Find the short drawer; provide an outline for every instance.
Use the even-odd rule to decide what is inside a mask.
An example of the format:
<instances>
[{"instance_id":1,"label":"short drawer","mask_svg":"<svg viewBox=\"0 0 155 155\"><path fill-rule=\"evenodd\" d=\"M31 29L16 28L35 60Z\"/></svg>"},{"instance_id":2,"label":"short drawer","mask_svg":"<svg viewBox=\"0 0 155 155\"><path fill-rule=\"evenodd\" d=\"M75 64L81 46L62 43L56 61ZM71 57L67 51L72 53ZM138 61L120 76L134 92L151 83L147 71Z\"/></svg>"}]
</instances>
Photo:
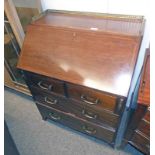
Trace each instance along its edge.
<instances>
[{"instance_id":1,"label":"short drawer","mask_svg":"<svg viewBox=\"0 0 155 155\"><path fill-rule=\"evenodd\" d=\"M54 121L58 122L71 128L79 131L84 133L95 137L103 140L109 143L112 143L114 139L115 131L116 130L110 130L107 128L97 125L94 124L79 118L67 113L54 109L45 105L40 104L42 103L37 103L37 106L44 120L45 119L50 119Z\"/></svg>"},{"instance_id":2,"label":"short drawer","mask_svg":"<svg viewBox=\"0 0 155 155\"><path fill-rule=\"evenodd\" d=\"M48 94L44 92L39 91L36 89L32 87L33 97L36 102L39 102L43 104L59 110L69 113L70 110L66 108L65 109L65 104L66 104L62 97L61 97L57 95L52 94Z\"/></svg>"},{"instance_id":3,"label":"short drawer","mask_svg":"<svg viewBox=\"0 0 155 155\"><path fill-rule=\"evenodd\" d=\"M134 134L130 142L130 143L139 149L143 152L147 154L149 154L150 150L150 140L141 133L140 131L136 130L134 133Z\"/></svg>"},{"instance_id":4,"label":"short drawer","mask_svg":"<svg viewBox=\"0 0 155 155\"><path fill-rule=\"evenodd\" d=\"M82 102L83 104L87 105L91 105L93 109L93 107L98 107L106 109L116 113L119 114L121 113L125 103L124 104L125 100L124 98L117 98L116 96L107 94L104 93L96 90L85 87L75 85L67 83L67 88L69 97L77 100Z\"/></svg>"},{"instance_id":5,"label":"short drawer","mask_svg":"<svg viewBox=\"0 0 155 155\"><path fill-rule=\"evenodd\" d=\"M147 136L148 137L150 137L150 123L148 122L144 119L142 119L139 124L137 129Z\"/></svg>"},{"instance_id":6,"label":"short drawer","mask_svg":"<svg viewBox=\"0 0 155 155\"><path fill-rule=\"evenodd\" d=\"M49 78L45 76L32 73L28 72L26 72L26 75L29 82L30 87L33 86L34 86L40 89L41 90L43 90L49 92L57 93L63 95L64 95L64 83L61 81L55 79Z\"/></svg>"},{"instance_id":7,"label":"short drawer","mask_svg":"<svg viewBox=\"0 0 155 155\"><path fill-rule=\"evenodd\" d=\"M119 115L115 114L111 112L109 112L105 110L99 109L95 110L87 106L84 106L75 101L74 101L70 99L64 98L64 97L52 94L48 94L44 92L38 91L38 89L34 88L33 87L33 92L35 100L51 107L65 112L70 113L79 117L85 119L94 123L107 125L113 128L115 128L118 126L119 120Z\"/></svg>"}]
</instances>

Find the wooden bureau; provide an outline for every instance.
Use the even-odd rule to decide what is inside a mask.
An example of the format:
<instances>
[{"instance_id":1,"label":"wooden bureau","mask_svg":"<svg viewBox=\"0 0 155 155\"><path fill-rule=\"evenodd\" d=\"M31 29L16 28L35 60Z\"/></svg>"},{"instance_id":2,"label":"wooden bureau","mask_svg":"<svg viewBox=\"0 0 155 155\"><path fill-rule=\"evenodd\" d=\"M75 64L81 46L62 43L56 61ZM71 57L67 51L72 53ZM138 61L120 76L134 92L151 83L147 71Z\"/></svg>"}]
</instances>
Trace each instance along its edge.
<instances>
[{"instance_id":1,"label":"wooden bureau","mask_svg":"<svg viewBox=\"0 0 155 155\"><path fill-rule=\"evenodd\" d=\"M144 63L142 73L139 90L138 93L137 107L133 114L132 118L128 126L128 128L125 139L131 144L137 148L141 151L146 154L150 154L150 51L148 48L146 51Z\"/></svg>"},{"instance_id":2,"label":"wooden bureau","mask_svg":"<svg viewBox=\"0 0 155 155\"><path fill-rule=\"evenodd\" d=\"M63 124L74 129L103 140L112 145L115 145L115 140L125 106L137 58L143 34L144 20L142 16L135 16L115 15L105 14L85 13L65 11L48 10L31 23L28 27L20 57L18 64L18 68L22 69L25 74L25 78L38 108L44 120L50 119Z\"/></svg>"}]
</instances>

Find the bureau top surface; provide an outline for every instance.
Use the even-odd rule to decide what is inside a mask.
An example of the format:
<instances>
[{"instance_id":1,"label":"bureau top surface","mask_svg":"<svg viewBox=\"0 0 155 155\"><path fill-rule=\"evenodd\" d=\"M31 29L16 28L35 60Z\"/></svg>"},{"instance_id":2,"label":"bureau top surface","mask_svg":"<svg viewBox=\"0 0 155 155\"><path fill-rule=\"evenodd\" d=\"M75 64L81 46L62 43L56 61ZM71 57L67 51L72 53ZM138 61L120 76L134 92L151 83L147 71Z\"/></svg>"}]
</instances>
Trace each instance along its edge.
<instances>
[{"instance_id":1,"label":"bureau top surface","mask_svg":"<svg viewBox=\"0 0 155 155\"><path fill-rule=\"evenodd\" d=\"M68 11L70 12L47 12L46 15L42 16L37 20L32 23L33 24L38 25L64 27L81 29L88 30L96 31L100 31L116 33L127 35L129 35L138 36L142 34L143 28L143 17L141 16L135 16L121 15L117 15L97 13L82 13L72 12Z\"/></svg>"},{"instance_id":2,"label":"bureau top surface","mask_svg":"<svg viewBox=\"0 0 155 155\"><path fill-rule=\"evenodd\" d=\"M35 21L28 27L18 64L18 68L47 76L80 85L85 86L99 90L126 97L128 93L136 61L141 40L141 36L139 33L141 29L137 24L137 30L133 29L131 30L126 27L120 33L122 22L126 24L129 23L142 24L139 19L134 21L133 19L118 19L111 16L109 20L101 16L80 15L64 13L47 13L42 17ZM104 31L97 31L94 29L89 30L91 28L97 28ZM112 33L107 33L107 27L109 32L110 28ZM128 35L120 35L124 32ZM117 27L111 26L116 23Z\"/></svg>"}]
</instances>

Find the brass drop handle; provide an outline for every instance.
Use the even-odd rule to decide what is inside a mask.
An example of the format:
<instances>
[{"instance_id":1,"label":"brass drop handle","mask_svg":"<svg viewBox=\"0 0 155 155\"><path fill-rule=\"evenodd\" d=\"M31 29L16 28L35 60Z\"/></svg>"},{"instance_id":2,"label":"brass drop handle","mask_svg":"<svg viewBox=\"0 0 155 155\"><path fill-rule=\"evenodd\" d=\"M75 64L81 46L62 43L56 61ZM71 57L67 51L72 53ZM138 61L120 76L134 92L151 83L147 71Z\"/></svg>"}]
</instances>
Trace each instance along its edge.
<instances>
[{"instance_id":1,"label":"brass drop handle","mask_svg":"<svg viewBox=\"0 0 155 155\"><path fill-rule=\"evenodd\" d=\"M99 103L99 99L96 99L93 103L92 101L88 101L86 97L84 96L86 95L81 95L81 100L86 103L92 105L100 104Z\"/></svg>"},{"instance_id":2,"label":"brass drop handle","mask_svg":"<svg viewBox=\"0 0 155 155\"><path fill-rule=\"evenodd\" d=\"M60 120L61 118L61 117L54 113L49 113L50 118L54 120Z\"/></svg>"},{"instance_id":3,"label":"brass drop handle","mask_svg":"<svg viewBox=\"0 0 155 155\"><path fill-rule=\"evenodd\" d=\"M85 125L83 125L82 128L86 133L91 134L95 134L96 132L97 131L93 128L88 127Z\"/></svg>"},{"instance_id":4,"label":"brass drop handle","mask_svg":"<svg viewBox=\"0 0 155 155\"><path fill-rule=\"evenodd\" d=\"M46 97L44 97L44 101L49 104L57 104L58 102L58 100Z\"/></svg>"},{"instance_id":5,"label":"brass drop handle","mask_svg":"<svg viewBox=\"0 0 155 155\"><path fill-rule=\"evenodd\" d=\"M83 115L88 118L92 119L96 119L97 118L97 114L89 113L91 112L85 112L87 111L83 109L82 112Z\"/></svg>"},{"instance_id":6,"label":"brass drop handle","mask_svg":"<svg viewBox=\"0 0 155 155\"><path fill-rule=\"evenodd\" d=\"M40 81L36 84L42 89L47 90L52 90L53 86L53 85L50 84L50 85L47 84L42 81Z\"/></svg>"}]
</instances>

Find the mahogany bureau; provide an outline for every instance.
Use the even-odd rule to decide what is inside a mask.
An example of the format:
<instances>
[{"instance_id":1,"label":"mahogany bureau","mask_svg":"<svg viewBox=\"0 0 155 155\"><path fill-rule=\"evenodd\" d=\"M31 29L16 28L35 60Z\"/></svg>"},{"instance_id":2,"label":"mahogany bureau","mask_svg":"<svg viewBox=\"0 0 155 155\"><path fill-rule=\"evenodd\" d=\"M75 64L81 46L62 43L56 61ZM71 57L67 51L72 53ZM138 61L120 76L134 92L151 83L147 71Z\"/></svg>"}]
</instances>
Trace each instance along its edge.
<instances>
[{"instance_id":1,"label":"mahogany bureau","mask_svg":"<svg viewBox=\"0 0 155 155\"><path fill-rule=\"evenodd\" d=\"M146 51L144 63L142 73L139 89L138 93L137 106L136 110L135 110L130 122L128 126L128 128L125 139L132 145L139 149L141 151L146 154L150 154L150 51L148 48Z\"/></svg>"},{"instance_id":2,"label":"mahogany bureau","mask_svg":"<svg viewBox=\"0 0 155 155\"><path fill-rule=\"evenodd\" d=\"M25 78L38 108L44 120L50 119L57 122L84 133L95 137L105 141L112 145L114 145L123 112L125 107L136 62L143 34L144 20L142 16L133 16L117 15L75 12L65 11L47 10L32 22L28 27L22 50L18 64L18 68L22 69L25 74Z\"/></svg>"}]
</instances>

